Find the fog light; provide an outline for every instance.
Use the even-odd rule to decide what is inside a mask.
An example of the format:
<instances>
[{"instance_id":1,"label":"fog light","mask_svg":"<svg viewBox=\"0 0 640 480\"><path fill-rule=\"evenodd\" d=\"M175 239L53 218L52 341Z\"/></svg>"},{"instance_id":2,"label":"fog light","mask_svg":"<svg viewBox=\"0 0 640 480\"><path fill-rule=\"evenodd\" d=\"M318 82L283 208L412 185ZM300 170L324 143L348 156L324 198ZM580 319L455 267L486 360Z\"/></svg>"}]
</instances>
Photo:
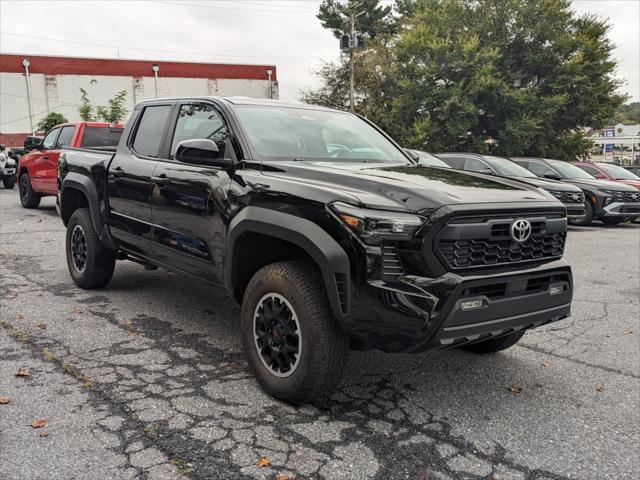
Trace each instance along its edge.
<instances>
[{"instance_id":1,"label":"fog light","mask_svg":"<svg viewBox=\"0 0 640 480\"><path fill-rule=\"evenodd\" d=\"M564 292L565 290L565 285L563 284L559 284L557 285L552 285L549 290L549 294L553 296Z\"/></svg>"},{"instance_id":2,"label":"fog light","mask_svg":"<svg viewBox=\"0 0 640 480\"><path fill-rule=\"evenodd\" d=\"M466 301L461 303L461 310L470 310L475 309L482 308L485 306L483 300L473 300L471 301Z\"/></svg>"}]
</instances>

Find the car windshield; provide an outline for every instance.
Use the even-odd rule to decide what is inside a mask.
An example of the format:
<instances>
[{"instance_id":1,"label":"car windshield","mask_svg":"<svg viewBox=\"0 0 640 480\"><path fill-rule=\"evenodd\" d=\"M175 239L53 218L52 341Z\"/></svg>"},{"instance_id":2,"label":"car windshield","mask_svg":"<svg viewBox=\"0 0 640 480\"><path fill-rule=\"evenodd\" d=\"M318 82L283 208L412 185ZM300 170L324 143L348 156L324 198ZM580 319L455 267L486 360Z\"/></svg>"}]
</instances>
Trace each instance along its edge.
<instances>
[{"instance_id":1,"label":"car windshield","mask_svg":"<svg viewBox=\"0 0 640 480\"><path fill-rule=\"evenodd\" d=\"M594 179L594 177L588 173L576 166L562 161L549 161L549 163L553 169L555 169L562 177L570 179Z\"/></svg>"},{"instance_id":2,"label":"car windshield","mask_svg":"<svg viewBox=\"0 0 640 480\"><path fill-rule=\"evenodd\" d=\"M608 175L616 180L640 180L640 177L636 176L631 172L621 167L614 165L601 165L600 163L599 168L607 173Z\"/></svg>"},{"instance_id":3,"label":"car windshield","mask_svg":"<svg viewBox=\"0 0 640 480\"><path fill-rule=\"evenodd\" d=\"M411 164L407 157L383 135L368 123L357 116L349 113L301 107L267 106L257 105L241 105L236 107L236 112L259 159L265 161L307 160L311 161L384 163L393 164Z\"/></svg>"},{"instance_id":4,"label":"car windshield","mask_svg":"<svg viewBox=\"0 0 640 480\"><path fill-rule=\"evenodd\" d=\"M418 154L419 159L418 161L420 165L431 166L446 168L453 168L445 162L433 155L429 153L423 151L417 150L412 150L417 156Z\"/></svg>"},{"instance_id":5,"label":"car windshield","mask_svg":"<svg viewBox=\"0 0 640 480\"><path fill-rule=\"evenodd\" d=\"M484 158L489 165L493 167L500 175L508 177L511 176L516 177L533 178L537 177L534 173L510 160L501 157L489 156L484 156Z\"/></svg>"}]
</instances>

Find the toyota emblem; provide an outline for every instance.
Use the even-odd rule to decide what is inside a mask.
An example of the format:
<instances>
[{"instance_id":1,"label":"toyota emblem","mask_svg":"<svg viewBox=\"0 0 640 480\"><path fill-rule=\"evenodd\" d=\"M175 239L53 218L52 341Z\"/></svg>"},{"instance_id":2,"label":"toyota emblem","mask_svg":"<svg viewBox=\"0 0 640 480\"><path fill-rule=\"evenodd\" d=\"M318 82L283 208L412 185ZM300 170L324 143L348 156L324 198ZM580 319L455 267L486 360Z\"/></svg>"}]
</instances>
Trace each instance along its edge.
<instances>
[{"instance_id":1,"label":"toyota emblem","mask_svg":"<svg viewBox=\"0 0 640 480\"><path fill-rule=\"evenodd\" d=\"M572 195L572 199L577 202L581 200L581 194L577 193L575 193Z\"/></svg>"},{"instance_id":2,"label":"toyota emblem","mask_svg":"<svg viewBox=\"0 0 640 480\"><path fill-rule=\"evenodd\" d=\"M528 220L524 219L516 219L512 224L510 229L512 238L517 242L521 243L526 241L530 237L532 232L532 228L531 224Z\"/></svg>"},{"instance_id":3,"label":"toyota emblem","mask_svg":"<svg viewBox=\"0 0 640 480\"><path fill-rule=\"evenodd\" d=\"M640 198L640 194L638 193L632 193L631 197L633 200L634 201L638 201Z\"/></svg>"}]
</instances>

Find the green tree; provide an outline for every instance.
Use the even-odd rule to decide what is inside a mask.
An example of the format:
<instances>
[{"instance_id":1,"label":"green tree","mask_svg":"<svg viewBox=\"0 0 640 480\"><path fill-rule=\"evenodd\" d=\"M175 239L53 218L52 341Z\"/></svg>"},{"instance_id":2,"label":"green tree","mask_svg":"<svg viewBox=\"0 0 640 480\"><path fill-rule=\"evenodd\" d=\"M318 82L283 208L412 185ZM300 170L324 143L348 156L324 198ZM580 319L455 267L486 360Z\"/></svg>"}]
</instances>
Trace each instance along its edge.
<instances>
[{"instance_id":1,"label":"green tree","mask_svg":"<svg viewBox=\"0 0 640 480\"><path fill-rule=\"evenodd\" d=\"M126 118L128 111L125 106L127 91L123 90L119 92L112 98L108 100L108 106L93 106L90 102L86 90L80 87L81 100L81 104L78 110L82 121L93 121L100 120L104 122L121 122Z\"/></svg>"},{"instance_id":2,"label":"green tree","mask_svg":"<svg viewBox=\"0 0 640 480\"><path fill-rule=\"evenodd\" d=\"M62 123L66 123L68 120L60 113L54 112L50 112L36 124L36 130L39 132L47 132L55 126Z\"/></svg>"},{"instance_id":3,"label":"green tree","mask_svg":"<svg viewBox=\"0 0 640 480\"><path fill-rule=\"evenodd\" d=\"M339 38L342 34L350 32L350 14L352 10L356 14L362 12L356 19L356 30L369 38L374 38L381 33L390 33L395 31L395 21L391 14L392 10L392 6L381 6L379 0L349 0L345 3L335 0L324 0L319 8L319 12L317 18L321 21L324 28L331 30L335 37Z\"/></svg>"},{"instance_id":4,"label":"green tree","mask_svg":"<svg viewBox=\"0 0 640 480\"><path fill-rule=\"evenodd\" d=\"M621 123L626 124L640 124L640 102L632 102L627 104L622 105L618 108L613 116L606 123L610 125Z\"/></svg>"},{"instance_id":5,"label":"green tree","mask_svg":"<svg viewBox=\"0 0 640 480\"><path fill-rule=\"evenodd\" d=\"M94 108L90 103L86 89L80 88L81 98L81 104L78 110L79 110L80 118L84 121L95 121L96 118L93 112Z\"/></svg>"},{"instance_id":6,"label":"green tree","mask_svg":"<svg viewBox=\"0 0 640 480\"><path fill-rule=\"evenodd\" d=\"M613 44L607 37L609 26L605 21L590 15L580 16L571 11L569 0L398 0L396 24L401 26L396 35L388 35L375 47L366 51L367 60L358 57L357 80L357 111L370 117L405 145L432 151L461 150L508 155L534 155L571 159L583 153L590 146L579 133L584 125L598 128L604 125L625 98L616 92L621 83L614 75L616 64L612 57ZM343 67L334 63L320 72L326 83L319 90L305 92L304 99L335 100L341 98Z\"/></svg>"},{"instance_id":7,"label":"green tree","mask_svg":"<svg viewBox=\"0 0 640 480\"><path fill-rule=\"evenodd\" d=\"M108 106L100 106L96 107L96 113L98 118L106 122L122 122L126 117L128 111L125 106L127 91L123 90L119 92L112 98L108 100Z\"/></svg>"}]
</instances>

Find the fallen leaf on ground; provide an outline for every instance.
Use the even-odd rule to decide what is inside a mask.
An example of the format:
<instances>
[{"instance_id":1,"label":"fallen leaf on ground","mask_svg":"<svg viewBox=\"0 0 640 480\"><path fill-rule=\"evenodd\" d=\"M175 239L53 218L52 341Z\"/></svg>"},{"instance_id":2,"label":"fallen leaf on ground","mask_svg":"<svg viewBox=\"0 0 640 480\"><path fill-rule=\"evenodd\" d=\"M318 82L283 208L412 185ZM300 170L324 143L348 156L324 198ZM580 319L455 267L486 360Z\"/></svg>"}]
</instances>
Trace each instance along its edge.
<instances>
[{"instance_id":1,"label":"fallen leaf on ground","mask_svg":"<svg viewBox=\"0 0 640 480\"><path fill-rule=\"evenodd\" d=\"M48 437L49 435L50 434L46 431L42 431L39 435L41 437Z\"/></svg>"},{"instance_id":2,"label":"fallen leaf on ground","mask_svg":"<svg viewBox=\"0 0 640 480\"><path fill-rule=\"evenodd\" d=\"M18 295L14 293L9 293L11 294L7 294L6 297L8 299L13 299L17 298Z\"/></svg>"},{"instance_id":3,"label":"fallen leaf on ground","mask_svg":"<svg viewBox=\"0 0 640 480\"><path fill-rule=\"evenodd\" d=\"M9 397L1 396L0 397L0 404L7 404L11 402L11 399Z\"/></svg>"},{"instance_id":4,"label":"fallen leaf on ground","mask_svg":"<svg viewBox=\"0 0 640 480\"><path fill-rule=\"evenodd\" d=\"M81 314L85 312L82 309L78 308L74 308L72 311L73 314Z\"/></svg>"},{"instance_id":5,"label":"fallen leaf on ground","mask_svg":"<svg viewBox=\"0 0 640 480\"><path fill-rule=\"evenodd\" d=\"M270 461L269 459L265 457L261 457L258 462L257 466L261 468L267 467L270 466Z\"/></svg>"},{"instance_id":6,"label":"fallen leaf on ground","mask_svg":"<svg viewBox=\"0 0 640 480\"><path fill-rule=\"evenodd\" d=\"M47 425L48 421L44 419L34 419L36 420L32 420L27 426L31 426L33 428L41 428Z\"/></svg>"},{"instance_id":7,"label":"fallen leaf on ground","mask_svg":"<svg viewBox=\"0 0 640 480\"><path fill-rule=\"evenodd\" d=\"M603 385L599 385L596 387L596 391L601 393L604 392L604 388Z\"/></svg>"},{"instance_id":8,"label":"fallen leaf on ground","mask_svg":"<svg viewBox=\"0 0 640 480\"><path fill-rule=\"evenodd\" d=\"M550 363L546 360L542 363L543 368L547 368L550 367Z\"/></svg>"},{"instance_id":9,"label":"fallen leaf on ground","mask_svg":"<svg viewBox=\"0 0 640 480\"><path fill-rule=\"evenodd\" d=\"M138 336L139 334L139 332L135 331L129 331L128 334L130 336Z\"/></svg>"},{"instance_id":10,"label":"fallen leaf on ground","mask_svg":"<svg viewBox=\"0 0 640 480\"><path fill-rule=\"evenodd\" d=\"M15 374L16 377L26 377L31 376L30 370L27 368L20 368Z\"/></svg>"},{"instance_id":11,"label":"fallen leaf on ground","mask_svg":"<svg viewBox=\"0 0 640 480\"><path fill-rule=\"evenodd\" d=\"M631 330L625 330L624 333L624 335L629 335L633 334L633 331Z\"/></svg>"},{"instance_id":12,"label":"fallen leaf on ground","mask_svg":"<svg viewBox=\"0 0 640 480\"><path fill-rule=\"evenodd\" d=\"M127 325L132 325L133 323L133 321L131 320L126 320L124 323Z\"/></svg>"},{"instance_id":13,"label":"fallen leaf on ground","mask_svg":"<svg viewBox=\"0 0 640 480\"><path fill-rule=\"evenodd\" d=\"M16 317L16 319L21 320L19 319L24 319L24 315L20 314L17 314Z\"/></svg>"},{"instance_id":14,"label":"fallen leaf on ground","mask_svg":"<svg viewBox=\"0 0 640 480\"><path fill-rule=\"evenodd\" d=\"M46 329L47 327L48 326L44 323L37 323L36 326L37 328L42 329Z\"/></svg>"},{"instance_id":15,"label":"fallen leaf on ground","mask_svg":"<svg viewBox=\"0 0 640 480\"><path fill-rule=\"evenodd\" d=\"M522 390L522 388L517 386L511 386L510 388L509 386L509 391L514 394L520 394Z\"/></svg>"},{"instance_id":16,"label":"fallen leaf on ground","mask_svg":"<svg viewBox=\"0 0 640 480\"><path fill-rule=\"evenodd\" d=\"M289 480L289 477L285 475L278 475L276 480Z\"/></svg>"}]
</instances>

